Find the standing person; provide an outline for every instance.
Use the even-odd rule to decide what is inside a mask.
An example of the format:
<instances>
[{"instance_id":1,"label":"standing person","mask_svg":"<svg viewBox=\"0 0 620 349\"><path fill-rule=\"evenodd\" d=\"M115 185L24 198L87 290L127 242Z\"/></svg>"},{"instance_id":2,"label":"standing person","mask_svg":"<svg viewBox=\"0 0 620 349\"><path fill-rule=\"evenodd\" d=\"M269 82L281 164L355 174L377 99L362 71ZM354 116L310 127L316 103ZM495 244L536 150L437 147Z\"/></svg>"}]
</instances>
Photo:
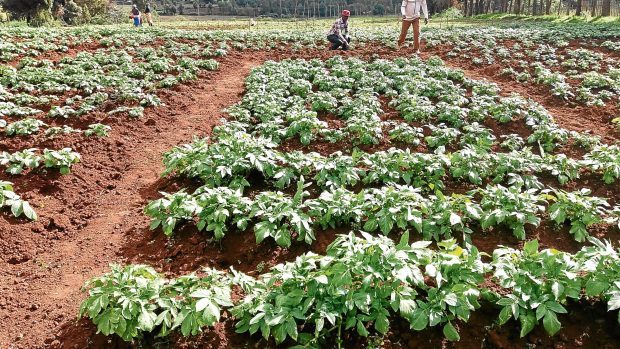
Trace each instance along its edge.
<instances>
[{"instance_id":1,"label":"standing person","mask_svg":"<svg viewBox=\"0 0 620 349\"><path fill-rule=\"evenodd\" d=\"M138 6L134 4L132 8L130 17L134 20L133 21L135 27L139 27L141 24L141 16L140 12L137 7Z\"/></svg>"},{"instance_id":2,"label":"standing person","mask_svg":"<svg viewBox=\"0 0 620 349\"><path fill-rule=\"evenodd\" d=\"M403 0L401 5L402 21L402 26L400 36L398 40L398 49L404 44L408 30L411 25L413 26L414 42L414 49L416 54L420 54L420 22L421 10L424 14L424 23L428 25L428 12L426 0Z\"/></svg>"},{"instance_id":3,"label":"standing person","mask_svg":"<svg viewBox=\"0 0 620 349\"><path fill-rule=\"evenodd\" d=\"M335 50L341 47L345 51L349 49L350 42L350 38L346 36L348 33L348 20L350 16L350 10L343 10L341 17L337 19L328 33L327 38L330 43L332 43L329 50Z\"/></svg>"},{"instance_id":4,"label":"standing person","mask_svg":"<svg viewBox=\"0 0 620 349\"><path fill-rule=\"evenodd\" d=\"M152 15L150 5L150 3L147 3L144 11L147 21L147 23L150 25L148 26L153 26Z\"/></svg>"}]
</instances>

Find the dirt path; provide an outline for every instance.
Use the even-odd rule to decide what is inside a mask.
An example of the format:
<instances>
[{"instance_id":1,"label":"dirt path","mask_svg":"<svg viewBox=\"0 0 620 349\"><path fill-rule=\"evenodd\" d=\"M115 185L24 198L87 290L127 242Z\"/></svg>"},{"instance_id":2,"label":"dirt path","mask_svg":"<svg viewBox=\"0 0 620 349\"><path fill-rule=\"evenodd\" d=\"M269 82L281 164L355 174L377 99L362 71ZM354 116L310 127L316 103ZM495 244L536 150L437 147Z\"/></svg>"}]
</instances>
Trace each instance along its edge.
<instances>
[{"instance_id":1,"label":"dirt path","mask_svg":"<svg viewBox=\"0 0 620 349\"><path fill-rule=\"evenodd\" d=\"M43 235L27 249L42 249L43 253L25 251L24 255L2 263L0 285L2 291L12 290L11 294L0 295L0 348L29 348L47 346L56 347L60 345L56 337L61 328L72 322L82 297L79 290L86 279L102 273L110 263L123 261L124 234L148 223L142 213L146 197L154 191L162 170L161 155L175 145L191 140L191 136L208 134L221 116L221 110L233 103L244 90L243 82L251 68L262 62L250 58L240 65L228 66L223 62L223 69L192 85L169 93L164 100L168 106L146 111L143 121L125 121L125 127L113 125L113 136L104 142L111 146L119 145L119 152L107 158L97 151L100 146L86 144L82 150L83 164L75 167L72 175L59 178L55 184L58 188L53 198L43 197L37 204L43 222L22 224L9 231L0 230L0 237L6 245L19 246L23 234L36 234L40 228L59 231L58 239L46 239ZM58 217L65 212L65 204L70 209L79 208L81 215L90 215L82 229L73 229L71 221L65 222L44 217ZM9 227L11 222L3 222L0 217L0 227ZM112 175L108 176L108 168L117 168ZM74 185L83 178L83 185Z\"/></svg>"}]
</instances>

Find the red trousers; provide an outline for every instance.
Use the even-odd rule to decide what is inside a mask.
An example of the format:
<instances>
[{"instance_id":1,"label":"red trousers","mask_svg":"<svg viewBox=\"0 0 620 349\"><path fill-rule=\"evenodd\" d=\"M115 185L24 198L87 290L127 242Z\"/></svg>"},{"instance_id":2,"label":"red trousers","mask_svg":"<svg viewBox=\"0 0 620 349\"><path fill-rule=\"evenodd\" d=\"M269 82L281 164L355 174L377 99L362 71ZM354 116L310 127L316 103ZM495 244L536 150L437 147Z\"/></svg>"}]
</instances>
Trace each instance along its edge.
<instances>
[{"instance_id":1,"label":"red trousers","mask_svg":"<svg viewBox=\"0 0 620 349\"><path fill-rule=\"evenodd\" d=\"M409 27L412 26L413 30L414 40L414 50L420 50L420 18L416 18L411 21L407 20L402 20L402 26L400 36L398 42L399 46L403 45L405 41Z\"/></svg>"}]
</instances>

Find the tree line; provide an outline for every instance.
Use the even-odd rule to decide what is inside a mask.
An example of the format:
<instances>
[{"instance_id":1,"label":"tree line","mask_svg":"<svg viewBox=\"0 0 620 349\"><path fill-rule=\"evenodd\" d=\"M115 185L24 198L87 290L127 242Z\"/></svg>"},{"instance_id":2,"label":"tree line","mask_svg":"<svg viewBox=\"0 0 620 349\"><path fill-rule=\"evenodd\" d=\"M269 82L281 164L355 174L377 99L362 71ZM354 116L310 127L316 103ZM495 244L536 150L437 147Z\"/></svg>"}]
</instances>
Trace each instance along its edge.
<instances>
[{"instance_id":1,"label":"tree line","mask_svg":"<svg viewBox=\"0 0 620 349\"><path fill-rule=\"evenodd\" d=\"M335 17L345 8L350 10L354 16L365 15L400 15L401 0L158 0L153 2L159 13L167 15L182 14L189 15L226 15L285 17ZM607 16L620 14L620 0L427 0L428 7L431 14L439 13L449 8L458 9L463 16L471 16L495 13L503 13L519 15L582 15L587 13L592 16ZM146 0L136 0L142 2Z\"/></svg>"},{"instance_id":2,"label":"tree line","mask_svg":"<svg viewBox=\"0 0 620 349\"><path fill-rule=\"evenodd\" d=\"M166 14L235 15L260 15L274 17L294 17L298 18L309 17L335 17L344 9L350 10L353 16L368 15L396 15L400 13L401 0L159 0L154 2L159 13ZM439 12L451 7L450 0L428 0L429 10L433 12ZM141 3L145 0L137 0ZM123 4L129 3L122 1Z\"/></svg>"},{"instance_id":3,"label":"tree line","mask_svg":"<svg viewBox=\"0 0 620 349\"><path fill-rule=\"evenodd\" d=\"M468 16L492 13L509 13L519 15L567 15L574 14L579 16L587 13L592 16L616 16L620 15L620 0L517 0L464 0L460 3L463 7L463 15Z\"/></svg>"},{"instance_id":4,"label":"tree line","mask_svg":"<svg viewBox=\"0 0 620 349\"><path fill-rule=\"evenodd\" d=\"M350 10L353 16L370 15L400 15L401 0L151 0L152 7L161 15L187 15L256 16L308 18L335 17L344 9ZM620 0L427 0L429 12L435 14L451 9L452 13L457 12L464 16L472 16L495 13L503 13L519 15L582 15L601 16L620 15ZM148 0L0 0L0 7L14 19L25 19L30 23L35 25L60 20L70 25L89 23L115 22L122 19L123 15L114 4L137 4L142 11Z\"/></svg>"},{"instance_id":5,"label":"tree line","mask_svg":"<svg viewBox=\"0 0 620 349\"><path fill-rule=\"evenodd\" d=\"M27 20L30 25L42 25L57 21L61 21L70 25L76 25L90 23L105 23L120 15L111 5L110 0L0 0L0 7L4 11L14 20Z\"/></svg>"}]
</instances>

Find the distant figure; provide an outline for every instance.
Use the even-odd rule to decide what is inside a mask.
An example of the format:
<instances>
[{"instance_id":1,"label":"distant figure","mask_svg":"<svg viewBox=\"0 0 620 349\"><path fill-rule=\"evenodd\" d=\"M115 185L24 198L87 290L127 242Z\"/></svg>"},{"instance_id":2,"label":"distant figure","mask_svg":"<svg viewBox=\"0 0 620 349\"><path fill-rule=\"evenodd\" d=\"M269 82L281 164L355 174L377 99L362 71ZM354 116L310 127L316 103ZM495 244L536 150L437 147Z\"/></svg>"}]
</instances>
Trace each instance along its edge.
<instances>
[{"instance_id":1,"label":"distant figure","mask_svg":"<svg viewBox=\"0 0 620 349\"><path fill-rule=\"evenodd\" d=\"M150 3L147 3L144 11L147 21L147 23L150 25L148 26L153 26L152 15L150 5Z\"/></svg>"},{"instance_id":2,"label":"distant figure","mask_svg":"<svg viewBox=\"0 0 620 349\"><path fill-rule=\"evenodd\" d=\"M329 50L336 50L341 47L345 51L349 49L350 42L350 38L346 36L348 33L348 19L350 16L350 10L343 10L341 17L337 19L328 33L327 38L330 43L332 43Z\"/></svg>"},{"instance_id":3,"label":"distant figure","mask_svg":"<svg viewBox=\"0 0 620 349\"><path fill-rule=\"evenodd\" d=\"M140 12L137 7L138 6L134 4L132 8L130 18L134 19L133 20L134 26L137 27L141 26L141 16Z\"/></svg>"},{"instance_id":4,"label":"distant figure","mask_svg":"<svg viewBox=\"0 0 620 349\"><path fill-rule=\"evenodd\" d=\"M401 8L402 18L402 26L400 36L398 40L398 49L404 44L409 27L413 24L414 42L414 49L416 54L420 54L420 19L421 11L424 11L424 23L428 25L428 12L426 0L403 0Z\"/></svg>"}]
</instances>

